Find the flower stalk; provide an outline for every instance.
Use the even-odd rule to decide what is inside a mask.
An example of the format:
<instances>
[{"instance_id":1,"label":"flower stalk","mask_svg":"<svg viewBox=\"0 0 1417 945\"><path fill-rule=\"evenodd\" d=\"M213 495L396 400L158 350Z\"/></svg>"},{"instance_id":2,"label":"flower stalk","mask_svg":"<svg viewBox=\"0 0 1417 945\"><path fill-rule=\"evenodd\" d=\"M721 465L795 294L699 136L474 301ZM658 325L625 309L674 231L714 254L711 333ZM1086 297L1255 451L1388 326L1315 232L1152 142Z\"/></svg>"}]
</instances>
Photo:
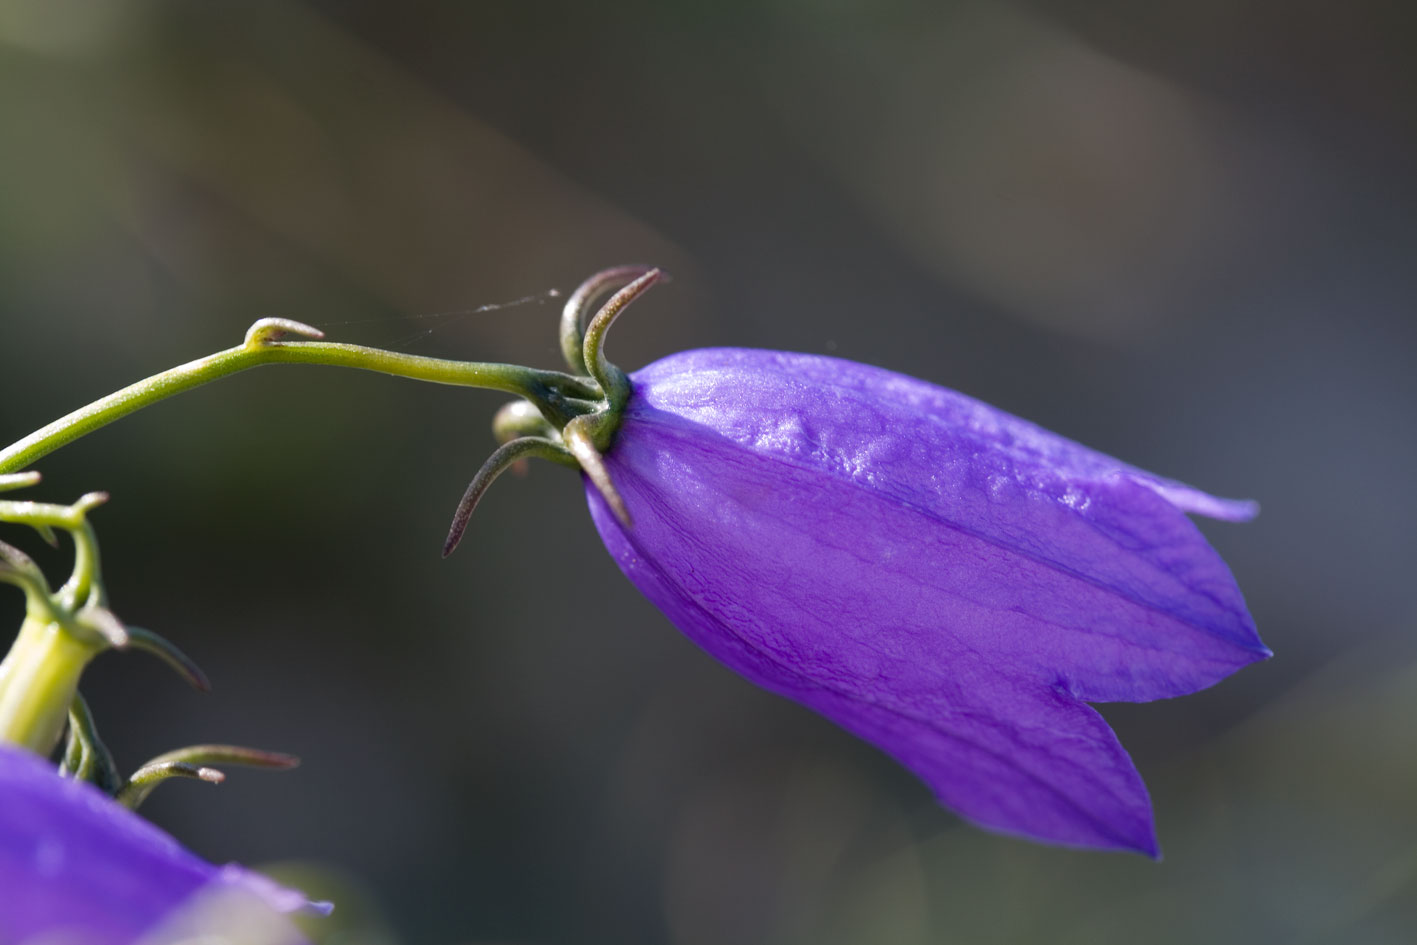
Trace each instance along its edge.
<instances>
[{"instance_id":1,"label":"flower stalk","mask_svg":"<svg viewBox=\"0 0 1417 945\"><path fill-rule=\"evenodd\" d=\"M575 416L595 411L603 394L593 380L563 373L498 363L468 362L411 355L351 344L323 341L323 333L313 327L285 319L265 319L253 324L242 344L158 373L80 408L0 450L0 475L18 472L50 452L131 413L175 395L245 370L271 364L303 364L352 368L440 384L496 390L518 395L534 403L546 419L559 428ZM282 340L293 334L303 340Z\"/></svg>"},{"instance_id":2,"label":"flower stalk","mask_svg":"<svg viewBox=\"0 0 1417 945\"><path fill-rule=\"evenodd\" d=\"M83 639L66 629L61 622L32 614L25 619L14 645L0 665L0 742L14 743L42 755L50 753L63 731L82 671L91 659L105 648L105 642Z\"/></svg>"},{"instance_id":3,"label":"flower stalk","mask_svg":"<svg viewBox=\"0 0 1417 945\"><path fill-rule=\"evenodd\" d=\"M75 544L75 558L70 578L56 591L52 591L43 573L22 551L0 542L0 582L13 584L25 591L27 614L13 646L0 665L0 742L16 743L43 755L51 751L62 734L82 671L93 657L109 646L126 646L130 635L104 604L97 544L87 513L108 499L104 493L90 493L69 506L24 501L0 500L0 521L30 526L52 542L55 528L69 532ZM34 483L35 477L7 477L6 489Z\"/></svg>"}]
</instances>

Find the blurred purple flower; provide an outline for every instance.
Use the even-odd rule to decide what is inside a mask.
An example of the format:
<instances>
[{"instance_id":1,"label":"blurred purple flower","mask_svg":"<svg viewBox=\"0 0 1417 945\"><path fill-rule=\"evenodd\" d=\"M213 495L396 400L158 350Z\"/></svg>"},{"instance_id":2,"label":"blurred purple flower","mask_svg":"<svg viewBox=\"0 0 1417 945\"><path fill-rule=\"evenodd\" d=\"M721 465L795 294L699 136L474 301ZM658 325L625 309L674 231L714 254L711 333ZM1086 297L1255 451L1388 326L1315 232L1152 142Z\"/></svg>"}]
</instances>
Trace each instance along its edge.
<instances>
[{"instance_id":1,"label":"blurred purple flower","mask_svg":"<svg viewBox=\"0 0 1417 945\"><path fill-rule=\"evenodd\" d=\"M942 803L985 828L1054 843L1159 854L1150 804L1143 781L1109 726L1086 702L1147 701L1195 692L1268 655L1229 570L1184 513L1243 521L1257 513L1253 503L1223 500L1121 463L958 393L880 369L824 357L750 350L697 350L670 356L632 375L633 392L605 464L635 523L623 529L593 485L586 489L595 524L623 571L677 626L708 652L757 684L802 703L883 749L928 782Z\"/></svg>"},{"instance_id":2,"label":"blurred purple flower","mask_svg":"<svg viewBox=\"0 0 1417 945\"><path fill-rule=\"evenodd\" d=\"M164 941L164 927L178 937L201 928L203 916L221 918L226 940L237 942L300 941L293 927L275 915L313 907L302 895L234 865L215 867L187 851L170 836L88 784L61 778L50 764L27 751L0 744L0 944L71 941L83 945L126 945L137 940Z\"/></svg>"}]
</instances>

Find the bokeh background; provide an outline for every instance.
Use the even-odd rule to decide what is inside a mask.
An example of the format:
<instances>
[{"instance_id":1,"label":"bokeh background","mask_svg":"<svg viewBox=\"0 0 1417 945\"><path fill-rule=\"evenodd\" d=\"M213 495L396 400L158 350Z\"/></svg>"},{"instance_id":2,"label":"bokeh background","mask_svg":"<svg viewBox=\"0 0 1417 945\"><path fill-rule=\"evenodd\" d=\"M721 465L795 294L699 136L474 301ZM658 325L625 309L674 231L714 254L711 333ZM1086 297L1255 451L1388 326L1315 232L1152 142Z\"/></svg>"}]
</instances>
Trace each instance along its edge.
<instances>
[{"instance_id":1,"label":"bokeh background","mask_svg":"<svg viewBox=\"0 0 1417 945\"><path fill-rule=\"evenodd\" d=\"M437 555L453 505L488 450L497 396L312 368L264 368L156 407L43 460L42 498L106 488L115 500L96 515L115 610L178 641L208 669L217 689L200 697L143 656L105 655L85 684L110 745L127 768L174 745L221 739L298 752L306 764L290 775L235 772L220 790L180 783L157 792L150 815L210 859L302 862L306 881L340 896L339 943L765 943L1182 942L1407 943L1417 938L1417 499L1417 291L1417 64L1405 7L1373 0L1195 0L1185 3L1066 0L445 3L2 0L0 15L0 436L6 442L118 386L237 341L253 319L280 314L321 325L334 337L440 356L558 365L553 299L598 267L647 260L674 274L616 326L610 354L629 368L682 348L726 344L823 352L887 366L969 392L1131 462L1265 507L1252 525L1200 524L1232 565L1275 659L1178 702L1104 707L1153 790L1165 861L1043 848L966 827L879 753L791 703L759 692L697 651L622 579L594 536L575 477L549 464L498 482L457 556ZM20 600L8 594L0 616L18 625Z\"/></svg>"}]
</instances>

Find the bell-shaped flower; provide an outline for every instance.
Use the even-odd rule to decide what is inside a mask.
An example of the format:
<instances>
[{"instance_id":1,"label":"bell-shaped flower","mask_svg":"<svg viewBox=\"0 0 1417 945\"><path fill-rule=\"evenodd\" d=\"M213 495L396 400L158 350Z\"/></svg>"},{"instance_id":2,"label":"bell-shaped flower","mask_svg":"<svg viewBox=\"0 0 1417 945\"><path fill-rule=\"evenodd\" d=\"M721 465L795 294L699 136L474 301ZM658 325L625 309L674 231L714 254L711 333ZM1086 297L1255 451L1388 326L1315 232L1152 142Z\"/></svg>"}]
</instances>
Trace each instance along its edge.
<instances>
[{"instance_id":1,"label":"bell-shaped flower","mask_svg":"<svg viewBox=\"0 0 1417 945\"><path fill-rule=\"evenodd\" d=\"M922 778L944 804L985 828L1063 844L1158 854L1150 803L1142 780L1108 725L1086 702L1147 701L1195 692L1268 655L1230 572L1185 513L1242 521L1256 513L1254 504L1223 500L1126 465L958 393L873 367L824 357L753 350L696 350L671 356L638 372L605 466L633 525L626 528L593 483L586 488L594 523L621 569L681 630L712 655L756 683L808 706L886 751Z\"/></svg>"},{"instance_id":2,"label":"bell-shaped flower","mask_svg":"<svg viewBox=\"0 0 1417 945\"><path fill-rule=\"evenodd\" d=\"M1220 499L1120 462L958 393L878 368L826 357L755 350L696 350L673 355L627 376L603 357L604 335L620 312L659 278L658 270L626 266L594 275L566 302L561 347L578 383L602 392L598 401L570 388L505 407L494 426L504 443L473 479L455 517L444 553L455 547L479 498L496 475L532 455L582 468L592 517L610 553L630 580L698 645L755 683L802 703L880 747L921 777L945 805L986 828L1065 845L1158 854L1150 800L1131 760L1090 702L1147 701L1195 692L1268 655L1228 569L1186 514L1245 521L1258 511L1253 503ZM583 330L582 321L598 295L620 288Z\"/></svg>"},{"instance_id":3,"label":"bell-shaped flower","mask_svg":"<svg viewBox=\"0 0 1417 945\"><path fill-rule=\"evenodd\" d=\"M303 940L285 915L298 910L328 908L308 903L303 896L236 865L213 866L182 847L175 839L88 783L61 777L50 763L23 749L0 743L0 944L71 942L81 945L125 945L138 941L159 943L212 935L239 945L285 945Z\"/></svg>"}]
</instances>

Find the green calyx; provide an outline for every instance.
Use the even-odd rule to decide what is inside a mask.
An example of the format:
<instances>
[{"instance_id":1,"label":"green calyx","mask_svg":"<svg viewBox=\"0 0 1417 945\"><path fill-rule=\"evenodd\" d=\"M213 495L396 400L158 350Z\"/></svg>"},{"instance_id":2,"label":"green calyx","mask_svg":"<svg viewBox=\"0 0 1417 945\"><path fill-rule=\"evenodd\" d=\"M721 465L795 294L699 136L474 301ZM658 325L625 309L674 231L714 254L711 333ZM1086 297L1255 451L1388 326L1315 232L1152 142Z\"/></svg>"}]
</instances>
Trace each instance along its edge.
<instances>
[{"instance_id":1,"label":"green calyx","mask_svg":"<svg viewBox=\"0 0 1417 945\"><path fill-rule=\"evenodd\" d=\"M502 407L494 421L494 433L501 444L473 478L459 504L443 549L445 558L458 546L475 508L491 483L506 470L524 468L527 458L541 458L582 470L596 487L616 516L627 528L631 523L627 507L613 484L603 458L617 431L630 394L630 383L624 372L604 357L605 334L621 312L662 277L659 269L640 266L610 268L592 276L571 295L563 310L560 333L561 349L567 364L578 381L596 389L598 397L585 403L588 409L562 420L531 395ZM601 298L614 292L587 323L586 316Z\"/></svg>"},{"instance_id":2,"label":"green calyx","mask_svg":"<svg viewBox=\"0 0 1417 945\"><path fill-rule=\"evenodd\" d=\"M107 500L106 494L92 493L67 506L27 501L0 500L0 522L30 527L50 544L57 544L56 531L68 532L76 548L72 573L62 586L54 590L40 567L20 549L0 540L0 581L20 588L26 596L26 617L12 647L0 665L0 743L12 743L47 757L68 731L60 768L62 774L92 783L124 805L135 809L158 784L174 776L219 783L225 776L211 765L220 763L289 769L299 762L292 756L231 745L202 745L179 749L154 758L128 777L120 775L111 754L101 742L88 707L78 691L79 677L92 659L107 649L136 649L157 656L197 690L206 691L211 687L203 671L175 645L151 631L123 624L107 606L96 538L87 514ZM0 493L39 483L38 474L0 475Z\"/></svg>"},{"instance_id":3,"label":"green calyx","mask_svg":"<svg viewBox=\"0 0 1417 945\"><path fill-rule=\"evenodd\" d=\"M42 755L53 750L67 722L82 671L95 656L108 649L136 649L157 655L199 690L209 688L205 675L177 647L153 632L124 625L108 606L102 578L97 540L88 514L107 500L106 493L89 493L70 505L0 499L0 522L33 528L49 544L57 544L56 531L69 533L75 549L72 573L61 587L52 588L45 574L26 553L0 540L0 581L18 587L26 596L26 616L16 640L0 666L0 741L22 745ZM38 474L0 476L0 492L38 483Z\"/></svg>"},{"instance_id":4,"label":"green calyx","mask_svg":"<svg viewBox=\"0 0 1417 945\"><path fill-rule=\"evenodd\" d=\"M129 646L130 634L107 607L101 579L97 543L86 514L108 499L103 493L92 493L67 506L16 500L0 500L0 521L29 526L53 545L57 529L69 533L76 547L72 573L62 586L53 590L42 570L22 550L0 541L0 581L20 588L26 596L26 617L13 646L0 665L0 741L17 743L45 755L58 743L83 667L104 648ZM9 490L36 483L38 475L0 477L0 489Z\"/></svg>"}]
</instances>

